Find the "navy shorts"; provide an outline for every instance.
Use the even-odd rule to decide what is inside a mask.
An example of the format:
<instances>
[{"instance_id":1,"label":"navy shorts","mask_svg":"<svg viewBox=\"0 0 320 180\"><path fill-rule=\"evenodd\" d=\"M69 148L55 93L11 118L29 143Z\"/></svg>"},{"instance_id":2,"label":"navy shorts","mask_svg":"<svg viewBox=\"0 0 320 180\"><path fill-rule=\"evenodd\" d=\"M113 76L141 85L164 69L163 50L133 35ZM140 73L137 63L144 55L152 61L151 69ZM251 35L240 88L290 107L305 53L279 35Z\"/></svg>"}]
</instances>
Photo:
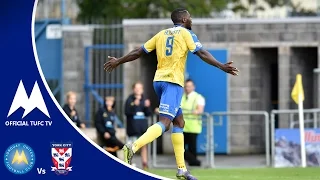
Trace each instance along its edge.
<instances>
[{"instance_id":1,"label":"navy shorts","mask_svg":"<svg viewBox=\"0 0 320 180\"><path fill-rule=\"evenodd\" d=\"M153 84L155 91L158 97L160 102L159 109L159 114L162 116L168 117L171 121L172 120L176 117L182 114L182 111L180 107L181 103L181 101L184 90L180 85L174 83L159 81L157 81L153 83Z\"/></svg>"}]
</instances>

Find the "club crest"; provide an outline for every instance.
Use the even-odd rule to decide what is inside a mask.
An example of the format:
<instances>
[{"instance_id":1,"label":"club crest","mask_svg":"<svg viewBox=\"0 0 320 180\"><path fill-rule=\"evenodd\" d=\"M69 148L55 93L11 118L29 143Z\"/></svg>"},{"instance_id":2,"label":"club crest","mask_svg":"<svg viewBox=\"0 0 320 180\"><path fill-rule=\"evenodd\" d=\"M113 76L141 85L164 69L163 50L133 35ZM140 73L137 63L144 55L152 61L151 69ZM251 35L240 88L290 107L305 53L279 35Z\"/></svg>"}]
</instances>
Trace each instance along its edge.
<instances>
[{"instance_id":1,"label":"club crest","mask_svg":"<svg viewBox=\"0 0 320 180\"><path fill-rule=\"evenodd\" d=\"M70 143L51 143L51 150L53 165L55 166L51 167L51 171L54 171L56 174L61 175L61 174L66 175L71 171L72 171L72 167L70 165L72 157L72 144Z\"/></svg>"}]
</instances>

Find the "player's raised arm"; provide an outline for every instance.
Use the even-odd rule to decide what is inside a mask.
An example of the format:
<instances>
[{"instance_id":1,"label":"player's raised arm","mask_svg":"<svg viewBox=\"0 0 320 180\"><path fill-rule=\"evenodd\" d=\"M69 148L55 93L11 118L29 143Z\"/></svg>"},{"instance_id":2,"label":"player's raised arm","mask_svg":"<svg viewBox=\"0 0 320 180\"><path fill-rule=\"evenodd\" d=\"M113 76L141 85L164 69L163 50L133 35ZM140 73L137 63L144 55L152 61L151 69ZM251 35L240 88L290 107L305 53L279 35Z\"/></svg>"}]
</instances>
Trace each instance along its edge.
<instances>
[{"instance_id":1,"label":"player's raised arm","mask_svg":"<svg viewBox=\"0 0 320 180\"><path fill-rule=\"evenodd\" d=\"M237 76L239 71L236 67L231 66L231 64L234 62L232 61L225 64L223 64L215 59L207 50L201 49L194 53L199 56L202 60L211 65L221 69L222 70L227 73Z\"/></svg>"},{"instance_id":2,"label":"player's raised arm","mask_svg":"<svg viewBox=\"0 0 320 180\"><path fill-rule=\"evenodd\" d=\"M144 53L144 49L143 51L142 47L140 47L138 48L133 50L126 55L118 59L117 58L108 56L108 60L109 59L104 65L104 70L107 70L105 71L110 72L118 66L124 63L132 61L137 59L143 55Z\"/></svg>"},{"instance_id":3,"label":"player's raised arm","mask_svg":"<svg viewBox=\"0 0 320 180\"><path fill-rule=\"evenodd\" d=\"M193 53L199 56L202 60L211 65L221 69L222 70L233 75L238 75L237 72L239 72L238 69L230 65L234 62L229 62L225 64L223 64L216 60L208 51L204 50L202 45L195 34L190 30L186 31L183 31L184 39L187 45L189 50Z\"/></svg>"},{"instance_id":4,"label":"player's raised arm","mask_svg":"<svg viewBox=\"0 0 320 180\"><path fill-rule=\"evenodd\" d=\"M157 34L145 43L143 46L136 49L135 49L126 55L122 57L117 59L118 58L108 56L108 60L109 59L104 65L104 70L107 70L105 71L110 72L118 66L124 63L136 60L137 59L143 55L144 53L148 53L152 51L156 48L156 41L158 34Z\"/></svg>"}]
</instances>

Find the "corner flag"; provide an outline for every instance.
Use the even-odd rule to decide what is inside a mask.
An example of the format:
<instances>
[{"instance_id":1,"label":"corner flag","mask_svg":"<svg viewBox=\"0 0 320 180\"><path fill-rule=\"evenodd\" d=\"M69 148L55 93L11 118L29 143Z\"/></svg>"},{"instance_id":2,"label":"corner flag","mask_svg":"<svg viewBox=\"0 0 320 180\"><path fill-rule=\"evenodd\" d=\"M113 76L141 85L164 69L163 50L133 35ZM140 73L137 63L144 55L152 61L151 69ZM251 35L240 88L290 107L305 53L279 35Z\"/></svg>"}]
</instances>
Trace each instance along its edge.
<instances>
[{"instance_id":1,"label":"corner flag","mask_svg":"<svg viewBox=\"0 0 320 180\"><path fill-rule=\"evenodd\" d=\"M297 74L296 79L296 81L293 88L291 95L292 99L294 100L296 104L299 104L299 95L301 96L301 100L303 103L304 99L304 92L302 82L302 78L301 74Z\"/></svg>"},{"instance_id":2,"label":"corner flag","mask_svg":"<svg viewBox=\"0 0 320 180\"><path fill-rule=\"evenodd\" d=\"M296 79L296 81L292 90L291 96L297 105L298 103L299 115L299 125L300 135L301 153L301 165L302 167L306 167L306 158L305 141L304 122L303 104L304 98L304 94L302 82L302 78L301 74L297 74Z\"/></svg>"}]
</instances>

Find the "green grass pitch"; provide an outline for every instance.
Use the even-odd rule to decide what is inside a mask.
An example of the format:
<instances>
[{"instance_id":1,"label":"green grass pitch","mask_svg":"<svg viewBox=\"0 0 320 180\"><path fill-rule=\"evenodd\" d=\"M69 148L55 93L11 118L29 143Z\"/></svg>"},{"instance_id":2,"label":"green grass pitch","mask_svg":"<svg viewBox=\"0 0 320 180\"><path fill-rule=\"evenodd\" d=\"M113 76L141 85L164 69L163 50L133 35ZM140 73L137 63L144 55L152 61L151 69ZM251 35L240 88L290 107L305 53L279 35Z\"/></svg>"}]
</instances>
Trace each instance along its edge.
<instances>
[{"instance_id":1,"label":"green grass pitch","mask_svg":"<svg viewBox=\"0 0 320 180\"><path fill-rule=\"evenodd\" d=\"M320 180L320 168L254 168L252 169L191 169L192 174L198 178L198 180ZM157 169L153 169L148 171L150 172L164 177L172 179L176 179L175 176L176 171L174 170Z\"/></svg>"}]
</instances>

